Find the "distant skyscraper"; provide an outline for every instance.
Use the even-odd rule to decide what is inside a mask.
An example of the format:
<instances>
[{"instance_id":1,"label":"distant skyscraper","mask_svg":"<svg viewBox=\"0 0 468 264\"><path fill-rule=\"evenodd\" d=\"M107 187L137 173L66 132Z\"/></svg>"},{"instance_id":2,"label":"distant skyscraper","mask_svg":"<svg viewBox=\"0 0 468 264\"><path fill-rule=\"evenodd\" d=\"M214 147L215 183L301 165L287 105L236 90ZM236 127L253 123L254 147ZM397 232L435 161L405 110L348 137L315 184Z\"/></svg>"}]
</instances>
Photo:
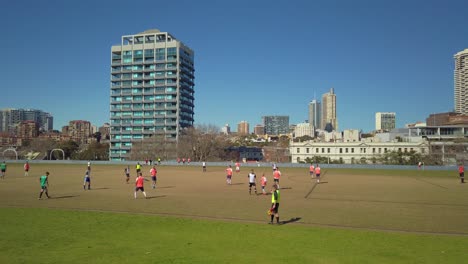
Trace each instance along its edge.
<instances>
[{"instance_id":1,"label":"distant skyscraper","mask_svg":"<svg viewBox=\"0 0 468 264\"><path fill-rule=\"evenodd\" d=\"M168 33L153 29L138 34L122 36L120 44L111 47L111 73L110 113L111 129L110 159L118 161L129 159L133 142L140 142L155 135L174 141L178 140L180 132L185 128L193 126L194 118L194 51Z\"/></svg>"},{"instance_id":2,"label":"distant skyscraper","mask_svg":"<svg viewBox=\"0 0 468 264\"><path fill-rule=\"evenodd\" d=\"M309 117L308 122L315 128L319 129L323 129L321 126L321 103L314 99L309 104Z\"/></svg>"},{"instance_id":3,"label":"distant skyscraper","mask_svg":"<svg viewBox=\"0 0 468 264\"><path fill-rule=\"evenodd\" d=\"M248 135L249 133L249 123L246 121L240 121L242 122L238 123L238 128L237 130L238 134L243 135Z\"/></svg>"},{"instance_id":4,"label":"distant skyscraper","mask_svg":"<svg viewBox=\"0 0 468 264\"><path fill-rule=\"evenodd\" d=\"M454 96L455 112L464 114L468 114L468 48L454 55L455 62L454 79Z\"/></svg>"},{"instance_id":5,"label":"distant skyscraper","mask_svg":"<svg viewBox=\"0 0 468 264\"><path fill-rule=\"evenodd\" d=\"M0 112L0 132L7 132L14 133L16 128L21 122L26 121L32 121L36 122L40 130L45 131L49 131L53 130L53 118L51 114L44 112L40 110L30 109L2 109Z\"/></svg>"},{"instance_id":6,"label":"distant skyscraper","mask_svg":"<svg viewBox=\"0 0 468 264\"><path fill-rule=\"evenodd\" d=\"M377 112L375 115L375 124L376 130L390 131L396 127L396 114L393 112Z\"/></svg>"},{"instance_id":7,"label":"distant skyscraper","mask_svg":"<svg viewBox=\"0 0 468 264\"><path fill-rule=\"evenodd\" d=\"M263 123L263 125L265 129L265 134L272 135L289 134L289 116L264 116L262 117Z\"/></svg>"},{"instance_id":8,"label":"distant skyscraper","mask_svg":"<svg viewBox=\"0 0 468 264\"><path fill-rule=\"evenodd\" d=\"M330 92L323 94L322 99L322 113L321 128L324 130L328 123L332 126L333 130L338 131L338 125L336 109L336 94L334 94L334 89L332 88L331 87Z\"/></svg>"}]
</instances>

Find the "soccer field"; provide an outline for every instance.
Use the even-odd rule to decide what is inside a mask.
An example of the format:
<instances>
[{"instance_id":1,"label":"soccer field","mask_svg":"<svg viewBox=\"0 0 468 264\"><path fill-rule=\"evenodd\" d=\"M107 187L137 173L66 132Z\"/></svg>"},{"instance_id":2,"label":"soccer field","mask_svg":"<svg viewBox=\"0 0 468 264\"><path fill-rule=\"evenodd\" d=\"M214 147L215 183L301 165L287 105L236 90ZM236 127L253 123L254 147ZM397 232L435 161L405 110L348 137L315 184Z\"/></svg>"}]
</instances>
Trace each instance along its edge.
<instances>
[{"instance_id":1,"label":"soccer field","mask_svg":"<svg viewBox=\"0 0 468 264\"><path fill-rule=\"evenodd\" d=\"M91 175L92 191L83 191L83 179L86 165L62 165L32 164L30 176L25 177L20 164L11 164L8 168L6 179L0 182L0 207L39 207L155 214L162 215L266 223L268 219L266 212L271 204L271 195L249 195L247 174L251 168L243 167L241 173L233 173L233 185L226 185L224 167L209 167L207 172L203 173L200 167L190 166L158 166L158 186L154 191L149 180L144 185L149 198L144 201L142 193L138 193L138 200L133 198L134 182L136 173L133 164L130 184L125 184L124 166L93 165ZM337 227L449 234L468 234L468 186L459 183L456 172L438 171L345 170L333 169L323 170L321 183L317 184L309 177L307 169L293 168L280 168L282 173L280 182L281 194L280 220L304 225L333 226ZM39 186L38 179L46 170L50 172L49 181L49 192L53 199L38 200ZM262 173L267 174L269 188L273 182L271 168L254 168L259 182ZM142 172L148 177L150 166L144 166Z\"/></svg>"},{"instance_id":2,"label":"soccer field","mask_svg":"<svg viewBox=\"0 0 468 264\"><path fill-rule=\"evenodd\" d=\"M83 181L86 165L32 164L29 177L23 176L22 164L9 164L5 180L0 180L0 211L3 221L1 235L4 239L0 244L0 263L52 263L77 262L103 263L110 258L116 263L133 263L133 258L151 264L155 255L163 263L426 263L454 263L468 257L465 247L468 243L468 186L459 183L456 172L440 171L419 171L323 169L321 183L317 184L310 177L307 168L282 168L280 215L283 226L267 226L269 219L266 213L271 204L271 195L249 195L247 175L251 168L241 168L241 173L234 173L232 186L226 185L224 167L209 167L205 174L199 166L158 166L158 187L153 190L149 180L144 183L149 200L138 192L138 199L133 198L135 172L133 164L130 184L125 183L124 166L93 165L91 176L92 190L83 190ZM49 171L49 193L53 198L38 200L39 178L45 171ZM58 256L53 259L43 256L36 258L42 250L49 251L40 243L44 240ZM270 188L273 180L271 168L254 168L258 178L265 172ZM102 257L90 260L77 258L83 250L92 252ZM266 257L276 243L282 244L278 248L279 256L273 259ZM142 172L148 177L150 166L144 166ZM144 252L143 256L136 254L133 250ZM158 250L150 249L157 244ZM68 257L76 258L73 262Z\"/></svg>"}]
</instances>

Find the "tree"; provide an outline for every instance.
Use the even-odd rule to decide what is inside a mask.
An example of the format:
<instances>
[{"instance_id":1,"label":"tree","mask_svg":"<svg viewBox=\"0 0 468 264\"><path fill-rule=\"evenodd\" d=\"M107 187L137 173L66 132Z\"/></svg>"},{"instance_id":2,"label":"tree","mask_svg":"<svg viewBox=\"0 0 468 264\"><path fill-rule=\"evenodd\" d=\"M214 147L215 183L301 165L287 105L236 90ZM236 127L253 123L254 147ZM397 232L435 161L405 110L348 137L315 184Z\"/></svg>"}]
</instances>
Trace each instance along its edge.
<instances>
[{"instance_id":1,"label":"tree","mask_svg":"<svg viewBox=\"0 0 468 264\"><path fill-rule=\"evenodd\" d=\"M64 141L60 142L56 148L62 149L64 151L65 155L65 159L73 158L71 157L78 151L79 147L78 143L72 140L67 140L69 141ZM60 159L60 156L61 154L54 152L53 154L53 158L56 159Z\"/></svg>"},{"instance_id":2,"label":"tree","mask_svg":"<svg viewBox=\"0 0 468 264\"><path fill-rule=\"evenodd\" d=\"M89 144L86 149L82 150L84 151L76 152L74 156L73 154L73 159L82 160L108 160L109 158L109 144L103 144L96 142L92 142L94 143Z\"/></svg>"}]
</instances>

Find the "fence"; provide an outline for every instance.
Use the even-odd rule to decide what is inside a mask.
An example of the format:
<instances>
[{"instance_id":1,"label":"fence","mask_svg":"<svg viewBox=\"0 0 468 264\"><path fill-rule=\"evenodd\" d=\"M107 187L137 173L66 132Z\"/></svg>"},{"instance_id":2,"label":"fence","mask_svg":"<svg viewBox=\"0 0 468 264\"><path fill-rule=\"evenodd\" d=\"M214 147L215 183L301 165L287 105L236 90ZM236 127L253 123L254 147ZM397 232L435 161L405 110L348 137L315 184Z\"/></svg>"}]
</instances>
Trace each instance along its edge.
<instances>
[{"instance_id":1,"label":"fence","mask_svg":"<svg viewBox=\"0 0 468 264\"><path fill-rule=\"evenodd\" d=\"M418 166L404 165L359 164L319 164L322 169L370 169L393 170L416 170ZM88 161L80 160L30 160L29 164L80 164L87 165ZM90 161L94 165L117 165L126 166L128 165L132 166L136 165L138 161ZM185 166L202 167L202 162L194 162L182 164L172 160L170 161L162 161L160 165L173 166ZM241 163L241 167L252 168L272 168L272 163L258 162L260 163ZM310 164L290 163L276 163L277 167L282 168L301 168L308 169ZM457 170L457 165L448 165L446 166L424 166L424 170ZM228 162L206 162L206 167L225 167L231 164L234 168L234 162L226 161ZM13 164L18 163L23 164L25 160L5 160L9 163ZM143 166L146 165L144 161L139 161Z\"/></svg>"}]
</instances>

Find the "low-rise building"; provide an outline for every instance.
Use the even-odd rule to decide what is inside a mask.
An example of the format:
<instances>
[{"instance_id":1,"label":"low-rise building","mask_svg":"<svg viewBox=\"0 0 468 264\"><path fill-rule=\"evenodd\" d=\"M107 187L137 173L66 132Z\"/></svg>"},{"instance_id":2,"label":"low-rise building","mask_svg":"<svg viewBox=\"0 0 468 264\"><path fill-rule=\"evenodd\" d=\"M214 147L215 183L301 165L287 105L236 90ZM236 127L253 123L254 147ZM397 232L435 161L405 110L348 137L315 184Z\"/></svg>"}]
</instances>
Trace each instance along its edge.
<instances>
[{"instance_id":1,"label":"low-rise building","mask_svg":"<svg viewBox=\"0 0 468 264\"><path fill-rule=\"evenodd\" d=\"M414 142L322 142L306 141L304 142L291 142L290 149L291 158L293 163L298 163L303 162L308 158L312 159L315 156L326 157L331 161L340 160L346 163L356 163L364 158L366 160L371 160L391 151L408 152L413 151L417 153L428 154L429 146L426 141Z\"/></svg>"}]
</instances>

